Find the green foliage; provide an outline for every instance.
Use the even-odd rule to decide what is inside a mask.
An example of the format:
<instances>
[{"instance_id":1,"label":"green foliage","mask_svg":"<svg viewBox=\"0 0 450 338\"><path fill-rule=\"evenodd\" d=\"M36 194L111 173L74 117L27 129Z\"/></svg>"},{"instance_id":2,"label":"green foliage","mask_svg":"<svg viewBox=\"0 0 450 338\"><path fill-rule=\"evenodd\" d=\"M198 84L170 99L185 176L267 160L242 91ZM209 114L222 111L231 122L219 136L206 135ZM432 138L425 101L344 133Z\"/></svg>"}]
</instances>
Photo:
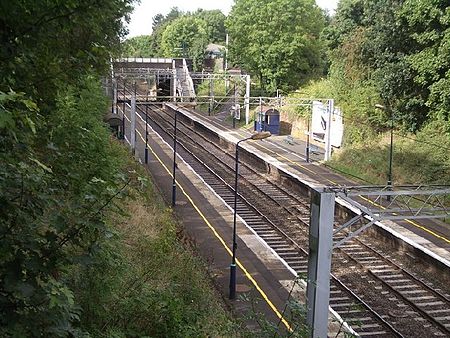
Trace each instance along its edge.
<instances>
[{"instance_id":1,"label":"green foliage","mask_svg":"<svg viewBox=\"0 0 450 338\"><path fill-rule=\"evenodd\" d=\"M109 145L109 133L101 120L106 108L106 102L101 90L97 74L107 68L111 48L118 43L124 32L121 20L131 9L129 0L58 2L41 0L37 1L2 2L0 6L1 38L0 57L0 185L0 305L2 312L0 319L0 336L42 336L61 337L86 335L77 326L81 310L63 277L66 270L76 264L84 264L95 250L97 240L107 234L103 213L109 208L111 199L119 189L122 179L116 176L119 166Z\"/></svg>"},{"instance_id":2,"label":"green foliage","mask_svg":"<svg viewBox=\"0 0 450 338\"><path fill-rule=\"evenodd\" d=\"M323 72L322 44L319 37L325 22L323 13L312 0L267 0L263 1L239 0L234 5L226 23L231 38L230 53L230 60L259 78L261 87L271 92L275 92L279 88L286 90L292 89Z\"/></svg>"},{"instance_id":3,"label":"green foliage","mask_svg":"<svg viewBox=\"0 0 450 338\"><path fill-rule=\"evenodd\" d=\"M203 20L206 22L208 42L223 44L225 43L226 33L225 24L226 16L219 10L205 10L199 9L192 15Z\"/></svg>"},{"instance_id":4,"label":"green foliage","mask_svg":"<svg viewBox=\"0 0 450 338\"><path fill-rule=\"evenodd\" d=\"M161 50L162 36L166 27L173 21L183 15L183 12L178 9L177 7L173 7L167 15L165 16L161 14L157 14L153 19L152 29L152 33L149 39L150 44L149 49L151 52L152 56L159 56L163 55Z\"/></svg>"},{"instance_id":5,"label":"green foliage","mask_svg":"<svg viewBox=\"0 0 450 338\"><path fill-rule=\"evenodd\" d=\"M424 96L421 102L423 106L431 108L430 110L434 116L450 121L450 74L449 70L450 66L450 8L447 1L430 1L432 0L412 1L405 1L405 2L399 14L400 21L407 26L407 29L415 48L410 54L407 59L412 68L415 72L414 82L419 86L425 87L429 95Z\"/></svg>"},{"instance_id":6,"label":"green foliage","mask_svg":"<svg viewBox=\"0 0 450 338\"><path fill-rule=\"evenodd\" d=\"M398 124L406 130L417 131L430 119L441 118L448 121L449 102L448 93L449 83L448 79L449 59L449 37L450 25L448 4L444 1L412 0L408 1L390 0L376 1L346 0L340 2L337 11L324 35L329 41L331 64L331 77L346 84L350 82L357 82L358 86L372 87L378 94L380 102L392 109ZM386 123L387 116L378 122L380 127Z\"/></svg>"},{"instance_id":7,"label":"green foliage","mask_svg":"<svg viewBox=\"0 0 450 338\"><path fill-rule=\"evenodd\" d=\"M450 158L449 154L450 142L448 135L448 127L440 122L434 121L426 126L415 135L399 133L394 133L393 174L393 180L395 185L410 184L448 184L450 180ZM385 184L387 179L389 155L389 135L385 134L367 139L363 142L348 145L333 158L329 165L339 170L364 179L366 183L377 184Z\"/></svg>"},{"instance_id":8,"label":"green foliage","mask_svg":"<svg viewBox=\"0 0 450 338\"><path fill-rule=\"evenodd\" d=\"M130 38L123 43L122 52L124 56L151 57L163 56L172 57L184 57L193 58L195 67L200 70L206 46L209 42L223 43L225 40L225 15L219 10L204 10L200 9L193 13L184 13L175 7L165 16L159 13L154 17L152 27L154 32L149 36L142 36Z\"/></svg>"},{"instance_id":9,"label":"green foliage","mask_svg":"<svg viewBox=\"0 0 450 338\"><path fill-rule=\"evenodd\" d=\"M121 337L173 337L236 336L233 326L216 300L215 294L206 287L208 278L203 272L205 268L179 241L177 228L170 211L161 203L151 184L141 189L136 183L131 190L132 198L122 202L120 208L126 212L121 216L115 216L110 221L115 235L99 243L101 250L95 257L92 264L75 269L70 274L71 283L84 310L81 316L82 327L100 337L110 337L114 335ZM134 169L146 174L134 165Z\"/></svg>"},{"instance_id":10,"label":"green foliage","mask_svg":"<svg viewBox=\"0 0 450 338\"><path fill-rule=\"evenodd\" d=\"M88 257L96 245L96 241L107 233L103 217L104 206L118 188L120 181L116 178L117 164L108 140L108 132L99 119L106 107L98 83L88 77L82 86L62 88L58 98L57 109L43 119L37 116L34 106L17 94L11 94L9 102L22 116L16 119L14 131L18 141L8 135L8 131L2 128L2 145L0 175L0 195L1 205L0 242L1 308L5 309L0 324L0 331L7 335L39 333L44 335L61 336L82 334L72 325L79 319L80 309L75 303L72 292L61 278L68 266L79 263L83 257Z\"/></svg>"},{"instance_id":11,"label":"green foliage","mask_svg":"<svg viewBox=\"0 0 450 338\"><path fill-rule=\"evenodd\" d=\"M132 0L115 0L99 1L76 0L61 2L57 2L46 0L27 0L23 1L2 1L0 5L0 21L2 28L0 32L0 90L5 92L12 88L18 92L24 92L39 98L38 104L42 110L44 104L53 102L60 82L67 83L72 83L88 69L100 71L107 69L110 53L113 47L118 45L121 37L125 32L121 18L128 15L131 10L130 4Z\"/></svg>"},{"instance_id":12,"label":"green foliage","mask_svg":"<svg viewBox=\"0 0 450 338\"><path fill-rule=\"evenodd\" d=\"M153 41L154 37L147 35L141 35L143 36L138 36L128 39L123 43L122 47L123 51L123 55L125 55L128 57L154 57L158 56L156 50L152 49Z\"/></svg>"},{"instance_id":13,"label":"green foliage","mask_svg":"<svg viewBox=\"0 0 450 338\"><path fill-rule=\"evenodd\" d=\"M205 21L199 18L192 16L182 16L171 23L166 27L162 36L161 51L165 56L176 57L188 57L193 59L195 68L200 69L205 49L208 42L207 25Z\"/></svg>"}]
</instances>

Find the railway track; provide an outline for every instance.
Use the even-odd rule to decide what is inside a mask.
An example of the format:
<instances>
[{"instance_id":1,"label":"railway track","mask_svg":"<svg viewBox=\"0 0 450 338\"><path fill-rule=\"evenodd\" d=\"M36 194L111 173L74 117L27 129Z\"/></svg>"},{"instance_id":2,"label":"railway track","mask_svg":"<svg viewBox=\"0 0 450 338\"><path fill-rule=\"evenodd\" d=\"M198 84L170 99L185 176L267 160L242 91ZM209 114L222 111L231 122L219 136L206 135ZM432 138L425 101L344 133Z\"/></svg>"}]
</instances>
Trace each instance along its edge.
<instances>
[{"instance_id":1,"label":"railway track","mask_svg":"<svg viewBox=\"0 0 450 338\"><path fill-rule=\"evenodd\" d=\"M361 336L391 337L444 336L449 335L450 317L450 303L447 295L437 291L387 258L385 254L359 240L352 239L334 254L330 304ZM238 215L295 271L300 274L307 274L307 223L309 216L308 203L304 197L273 184L251 167L241 164L240 181L240 191L237 208ZM234 157L209 140L203 135L198 136L192 128L181 121L178 131L182 156L205 182L231 207L234 200L234 191L231 184L234 171ZM152 111L149 115L153 127L170 140L172 136L172 122L173 116L160 110L157 115ZM214 169L209 167L207 163L214 163ZM142 108L138 113L143 114Z\"/></svg>"}]
</instances>

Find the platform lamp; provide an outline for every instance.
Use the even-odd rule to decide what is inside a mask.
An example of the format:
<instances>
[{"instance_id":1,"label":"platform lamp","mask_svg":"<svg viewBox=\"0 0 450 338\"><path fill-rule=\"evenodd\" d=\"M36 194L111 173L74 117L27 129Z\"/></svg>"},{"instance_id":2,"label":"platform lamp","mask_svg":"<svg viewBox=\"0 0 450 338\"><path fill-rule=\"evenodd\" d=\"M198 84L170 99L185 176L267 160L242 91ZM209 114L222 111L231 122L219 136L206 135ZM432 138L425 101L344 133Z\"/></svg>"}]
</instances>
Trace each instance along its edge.
<instances>
[{"instance_id":1,"label":"platform lamp","mask_svg":"<svg viewBox=\"0 0 450 338\"><path fill-rule=\"evenodd\" d=\"M145 108L145 164L148 164L148 92L147 92Z\"/></svg>"},{"instance_id":2,"label":"platform lamp","mask_svg":"<svg viewBox=\"0 0 450 338\"><path fill-rule=\"evenodd\" d=\"M311 118L308 114L307 119L307 131L306 133L307 137L306 150L305 148L306 156L306 162L309 163L310 161L310 137L311 133L310 128L310 118ZM312 113L311 111L311 115L312 117ZM311 108L312 110L312 107Z\"/></svg>"},{"instance_id":3,"label":"platform lamp","mask_svg":"<svg viewBox=\"0 0 450 338\"><path fill-rule=\"evenodd\" d=\"M177 136L177 122L178 110L175 110L174 115L174 127L173 148L173 163L172 178L173 176L172 185L172 207L175 207L176 201L176 156Z\"/></svg>"},{"instance_id":4,"label":"platform lamp","mask_svg":"<svg viewBox=\"0 0 450 338\"><path fill-rule=\"evenodd\" d=\"M235 171L234 194L234 205L233 224L232 247L232 259L230 267L230 274L229 295L229 299L236 299L236 248L237 250L236 236L237 207L238 185L238 179L239 147L239 143L249 140L261 140L267 138L271 136L271 132L258 132L253 134L249 137L239 140L236 145L235 156Z\"/></svg>"},{"instance_id":5,"label":"platform lamp","mask_svg":"<svg viewBox=\"0 0 450 338\"><path fill-rule=\"evenodd\" d=\"M387 184L387 185L391 191L392 189L392 176L393 154L393 130L394 124L393 113L392 109L388 106L385 106L380 104L376 104L375 107L376 108L380 109L389 113L390 115L390 143L388 171ZM388 202L389 201L391 200L391 196L389 195L388 194L386 198Z\"/></svg>"},{"instance_id":6,"label":"platform lamp","mask_svg":"<svg viewBox=\"0 0 450 338\"><path fill-rule=\"evenodd\" d=\"M122 116L122 132L121 139L125 139L125 118L126 100L126 94L125 90L126 86L126 80L124 77L123 82L123 102L122 111L123 115Z\"/></svg>"}]
</instances>

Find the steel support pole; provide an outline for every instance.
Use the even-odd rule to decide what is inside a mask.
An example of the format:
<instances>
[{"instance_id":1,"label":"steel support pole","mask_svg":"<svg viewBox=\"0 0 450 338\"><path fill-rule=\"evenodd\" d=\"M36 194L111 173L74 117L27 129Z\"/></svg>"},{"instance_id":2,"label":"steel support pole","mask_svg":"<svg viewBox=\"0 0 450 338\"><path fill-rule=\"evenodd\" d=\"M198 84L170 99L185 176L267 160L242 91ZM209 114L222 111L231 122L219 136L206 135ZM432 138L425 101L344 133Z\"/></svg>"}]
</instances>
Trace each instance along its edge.
<instances>
[{"instance_id":1,"label":"steel support pole","mask_svg":"<svg viewBox=\"0 0 450 338\"><path fill-rule=\"evenodd\" d=\"M246 86L245 103L245 117L246 125L248 125L249 121L249 115L250 97L250 83L251 85L250 79L250 75L247 75L246 78Z\"/></svg>"},{"instance_id":2,"label":"steel support pole","mask_svg":"<svg viewBox=\"0 0 450 338\"><path fill-rule=\"evenodd\" d=\"M235 171L234 194L234 204L233 223L232 246L232 261L230 265L230 274L229 295L229 299L236 299L236 255L237 243L236 234L237 212L237 208L238 186L238 178L239 172L238 174L239 165L238 167L239 159L239 144L247 139L243 139L238 141L236 145L235 156Z\"/></svg>"},{"instance_id":3,"label":"steel support pole","mask_svg":"<svg viewBox=\"0 0 450 338\"><path fill-rule=\"evenodd\" d=\"M213 109L214 100L213 95L214 95L213 90L213 84L212 79L210 79L209 86L209 92L210 100L208 108L208 115L210 116Z\"/></svg>"},{"instance_id":4,"label":"steel support pole","mask_svg":"<svg viewBox=\"0 0 450 338\"><path fill-rule=\"evenodd\" d=\"M313 190L311 197L311 208L309 238L309 252L307 282L307 323L310 329L310 338L326 338L328 329L329 298L330 292L330 278L333 238L332 240L334 214L335 194L331 192L320 192Z\"/></svg>"},{"instance_id":5,"label":"steel support pole","mask_svg":"<svg viewBox=\"0 0 450 338\"><path fill-rule=\"evenodd\" d=\"M393 117L393 113L391 109L390 111L390 117L391 121L390 130L390 143L389 160L388 173L388 177L387 184L390 190L392 190L392 175L393 155L393 128L394 124ZM387 194L387 201L391 201L391 196Z\"/></svg>"},{"instance_id":6,"label":"steel support pole","mask_svg":"<svg viewBox=\"0 0 450 338\"><path fill-rule=\"evenodd\" d=\"M306 152L306 162L309 163L310 155L310 119L308 115L307 120L307 137Z\"/></svg>"},{"instance_id":7,"label":"steel support pole","mask_svg":"<svg viewBox=\"0 0 450 338\"><path fill-rule=\"evenodd\" d=\"M145 155L144 153L145 159L145 164L148 164L148 104L146 104L145 107ZM148 94L146 98L146 103L148 103Z\"/></svg>"},{"instance_id":8,"label":"steel support pole","mask_svg":"<svg viewBox=\"0 0 450 338\"><path fill-rule=\"evenodd\" d=\"M331 152L332 148L331 143L331 127L332 115L334 111L334 99L330 99L329 101L328 99L327 112L327 123L325 133L325 156L324 160L327 161L331 159Z\"/></svg>"},{"instance_id":9,"label":"steel support pole","mask_svg":"<svg viewBox=\"0 0 450 338\"><path fill-rule=\"evenodd\" d=\"M173 65L172 63L173 69L173 75L172 79L173 85L173 101L176 102L177 83L177 79L176 68L175 60L173 60Z\"/></svg>"},{"instance_id":10,"label":"steel support pole","mask_svg":"<svg viewBox=\"0 0 450 338\"><path fill-rule=\"evenodd\" d=\"M113 96L112 111L113 114L117 114L117 80L113 78L112 83Z\"/></svg>"},{"instance_id":11,"label":"steel support pole","mask_svg":"<svg viewBox=\"0 0 450 338\"><path fill-rule=\"evenodd\" d=\"M234 107L232 119L233 127L233 129L236 128L236 117L237 103L237 99L236 84L234 84Z\"/></svg>"},{"instance_id":12,"label":"steel support pole","mask_svg":"<svg viewBox=\"0 0 450 338\"><path fill-rule=\"evenodd\" d=\"M126 95L125 91L126 85L126 80L124 80L123 83L123 99L122 114L123 112L122 121L122 133L121 138L124 139L125 137L125 118L126 100Z\"/></svg>"},{"instance_id":13,"label":"steel support pole","mask_svg":"<svg viewBox=\"0 0 450 338\"><path fill-rule=\"evenodd\" d=\"M262 106L262 99L263 98L259 97L259 107L258 116L259 128L257 128L257 131L260 132L263 130L263 125L264 119L263 121Z\"/></svg>"},{"instance_id":14,"label":"steel support pole","mask_svg":"<svg viewBox=\"0 0 450 338\"><path fill-rule=\"evenodd\" d=\"M135 155L136 143L136 97L134 94L131 100L131 120L130 137L130 141L133 155L134 153Z\"/></svg>"},{"instance_id":15,"label":"steel support pole","mask_svg":"<svg viewBox=\"0 0 450 338\"><path fill-rule=\"evenodd\" d=\"M172 183L172 207L175 207L176 203L176 157L177 137L177 120L178 112L176 109L174 113L175 114L174 119L174 127L173 148L173 167L172 174L173 178Z\"/></svg>"}]
</instances>

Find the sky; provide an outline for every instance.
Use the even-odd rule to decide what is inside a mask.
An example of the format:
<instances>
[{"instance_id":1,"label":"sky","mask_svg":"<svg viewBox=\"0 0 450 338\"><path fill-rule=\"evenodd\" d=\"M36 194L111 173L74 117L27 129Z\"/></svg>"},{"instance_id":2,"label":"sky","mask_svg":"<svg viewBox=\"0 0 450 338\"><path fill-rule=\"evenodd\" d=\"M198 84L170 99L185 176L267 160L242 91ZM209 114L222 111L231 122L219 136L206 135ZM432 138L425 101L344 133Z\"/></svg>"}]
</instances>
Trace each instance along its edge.
<instances>
[{"instance_id":1,"label":"sky","mask_svg":"<svg viewBox=\"0 0 450 338\"><path fill-rule=\"evenodd\" d=\"M166 15L172 7L177 7L184 12L188 11L192 12L200 8L207 10L220 9L224 14L228 14L235 0L141 0L140 4L136 6L134 11L131 16L131 21L128 27L129 31L128 37L151 34L152 18L159 13ZM332 13L336 8L338 0L316 0L316 3L321 7L328 10Z\"/></svg>"}]
</instances>

